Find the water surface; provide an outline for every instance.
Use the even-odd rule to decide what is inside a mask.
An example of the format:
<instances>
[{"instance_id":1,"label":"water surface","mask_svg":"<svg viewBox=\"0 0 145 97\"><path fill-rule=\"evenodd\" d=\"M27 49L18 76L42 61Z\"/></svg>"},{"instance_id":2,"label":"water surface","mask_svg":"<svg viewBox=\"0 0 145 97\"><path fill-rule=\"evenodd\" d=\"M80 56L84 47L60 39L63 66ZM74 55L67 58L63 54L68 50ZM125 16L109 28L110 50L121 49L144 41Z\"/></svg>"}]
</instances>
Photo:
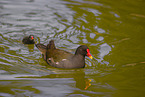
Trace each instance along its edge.
<instances>
[{"instance_id":1,"label":"water surface","mask_svg":"<svg viewBox=\"0 0 145 97\"><path fill-rule=\"evenodd\" d=\"M0 3L0 96L7 97L21 97L25 96L44 97L110 97L141 97L145 96L144 90L145 84L145 42L145 32L145 13L144 0L123 0L119 1L111 0L45 0L1 0ZM58 49L59 48L74 53L76 48L80 45L87 45L95 59L91 60L86 56L86 67L83 69L69 69L69 70L53 68L44 61L39 50L33 45L24 45L21 41L24 36L31 35L29 34L34 34L37 43L47 44L53 38Z\"/></svg>"}]
</instances>

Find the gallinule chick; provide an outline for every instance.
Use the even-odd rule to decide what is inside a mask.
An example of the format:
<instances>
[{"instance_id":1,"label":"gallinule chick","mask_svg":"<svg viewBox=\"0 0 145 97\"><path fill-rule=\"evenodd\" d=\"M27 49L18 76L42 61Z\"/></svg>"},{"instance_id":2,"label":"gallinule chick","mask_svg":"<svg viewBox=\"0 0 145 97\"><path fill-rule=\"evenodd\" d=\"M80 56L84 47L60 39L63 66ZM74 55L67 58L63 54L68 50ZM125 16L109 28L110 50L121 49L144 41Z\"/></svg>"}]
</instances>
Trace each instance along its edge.
<instances>
[{"instance_id":1,"label":"gallinule chick","mask_svg":"<svg viewBox=\"0 0 145 97\"><path fill-rule=\"evenodd\" d=\"M25 44L35 44L34 37L33 35L29 35L31 36L27 36L23 38L22 42Z\"/></svg>"},{"instance_id":2,"label":"gallinule chick","mask_svg":"<svg viewBox=\"0 0 145 97\"><path fill-rule=\"evenodd\" d=\"M71 68L69 69L74 68L84 68L85 66L85 56L88 56L91 60L93 57L91 55L88 47L84 45L79 46L76 51L74 55L66 51L62 50L56 48L53 40L51 40L47 46L47 47L41 44L43 46L40 46L40 44L36 44L36 47L42 52L40 53L44 53L46 49L46 53L42 55L44 55L44 60L50 65L57 68Z\"/></svg>"}]
</instances>

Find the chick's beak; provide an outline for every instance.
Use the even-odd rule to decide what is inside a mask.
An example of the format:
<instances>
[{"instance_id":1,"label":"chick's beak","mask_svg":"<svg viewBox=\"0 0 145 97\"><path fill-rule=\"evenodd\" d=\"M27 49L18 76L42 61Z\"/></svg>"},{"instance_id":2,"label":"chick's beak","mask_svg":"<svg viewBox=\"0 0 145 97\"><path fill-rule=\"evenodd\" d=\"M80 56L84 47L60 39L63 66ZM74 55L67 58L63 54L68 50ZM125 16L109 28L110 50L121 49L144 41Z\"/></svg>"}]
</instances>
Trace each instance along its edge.
<instances>
[{"instance_id":1,"label":"chick's beak","mask_svg":"<svg viewBox=\"0 0 145 97\"><path fill-rule=\"evenodd\" d=\"M34 38L32 35L31 39L33 40Z\"/></svg>"}]
</instances>

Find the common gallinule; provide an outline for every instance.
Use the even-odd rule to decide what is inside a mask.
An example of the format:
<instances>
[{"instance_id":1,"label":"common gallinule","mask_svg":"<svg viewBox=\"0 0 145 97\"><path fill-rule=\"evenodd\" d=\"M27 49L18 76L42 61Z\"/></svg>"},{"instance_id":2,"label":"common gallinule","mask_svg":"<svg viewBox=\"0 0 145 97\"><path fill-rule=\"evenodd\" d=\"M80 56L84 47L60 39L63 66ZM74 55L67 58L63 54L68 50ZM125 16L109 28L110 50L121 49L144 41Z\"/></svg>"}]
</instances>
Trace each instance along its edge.
<instances>
[{"instance_id":1,"label":"common gallinule","mask_svg":"<svg viewBox=\"0 0 145 97\"><path fill-rule=\"evenodd\" d=\"M91 60L93 57L91 55L88 47L84 45L79 46L76 51L74 55L66 51L62 50L56 48L53 40L52 39L46 47L45 45L38 43L40 44L36 44L36 46L41 52L44 57L44 60L50 65L57 68L84 68L85 66L85 56L88 56Z\"/></svg>"},{"instance_id":2,"label":"common gallinule","mask_svg":"<svg viewBox=\"0 0 145 97\"><path fill-rule=\"evenodd\" d=\"M22 42L25 44L35 44L34 37L33 35L29 35L31 36L27 36L23 38Z\"/></svg>"}]
</instances>

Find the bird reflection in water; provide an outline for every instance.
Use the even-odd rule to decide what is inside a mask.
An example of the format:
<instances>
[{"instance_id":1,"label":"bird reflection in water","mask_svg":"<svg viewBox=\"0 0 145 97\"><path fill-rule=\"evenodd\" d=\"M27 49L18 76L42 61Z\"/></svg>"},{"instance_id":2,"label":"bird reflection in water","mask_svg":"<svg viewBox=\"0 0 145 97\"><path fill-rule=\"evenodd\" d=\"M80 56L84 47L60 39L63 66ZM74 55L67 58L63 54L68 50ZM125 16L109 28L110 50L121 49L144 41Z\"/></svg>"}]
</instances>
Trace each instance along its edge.
<instances>
[{"instance_id":1,"label":"bird reflection in water","mask_svg":"<svg viewBox=\"0 0 145 97\"><path fill-rule=\"evenodd\" d=\"M91 82L92 80L88 78L85 78L85 73L83 71L79 70L78 71L68 72L69 71L59 74L52 74L44 76L28 76L16 77L19 78L36 78L34 79L38 78L36 79L41 78L39 79L44 78L73 78L76 84L75 85L76 87L82 90L86 90L91 86ZM56 72L55 70L54 72Z\"/></svg>"}]
</instances>

